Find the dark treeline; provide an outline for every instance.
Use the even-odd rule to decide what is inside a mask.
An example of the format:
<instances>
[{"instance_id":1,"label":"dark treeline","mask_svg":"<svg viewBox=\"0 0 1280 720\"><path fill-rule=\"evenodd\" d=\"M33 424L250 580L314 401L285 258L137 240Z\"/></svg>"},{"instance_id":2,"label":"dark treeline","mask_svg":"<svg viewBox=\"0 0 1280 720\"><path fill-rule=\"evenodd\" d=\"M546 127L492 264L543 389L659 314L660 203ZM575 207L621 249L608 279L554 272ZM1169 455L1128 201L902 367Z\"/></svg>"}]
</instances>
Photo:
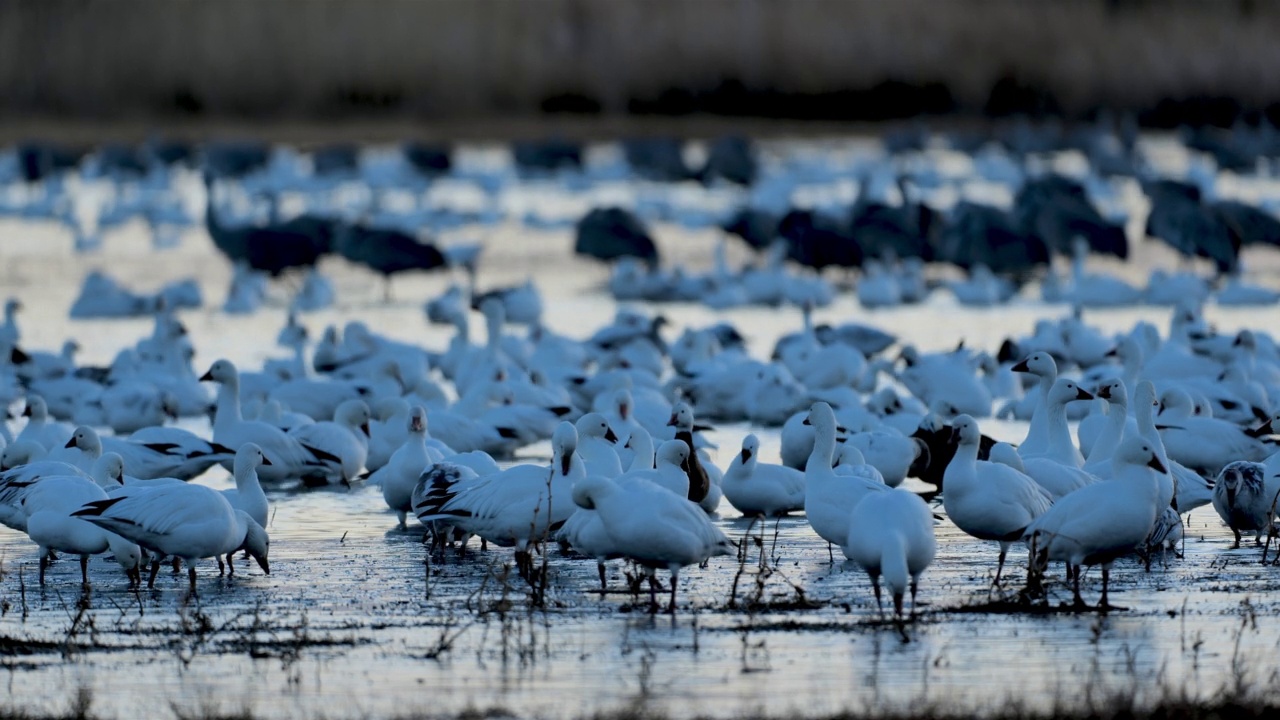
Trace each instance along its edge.
<instances>
[{"instance_id":1,"label":"dark treeline","mask_svg":"<svg viewBox=\"0 0 1280 720\"><path fill-rule=\"evenodd\" d=\"M1102 107L1134 114L1144 126L1217 125L1280 116L1280 48L1280 4L1244 1L1026 0L806 0L615 0L230 0L214 3L159 0L20 0L0 4L0 117L54 116L90 120L201 118L249 119L372 117L436 119L551 114L682 116L692 114L771 118L875 121L924 115L1092 117Z\"/></svg>"}]
</instances>

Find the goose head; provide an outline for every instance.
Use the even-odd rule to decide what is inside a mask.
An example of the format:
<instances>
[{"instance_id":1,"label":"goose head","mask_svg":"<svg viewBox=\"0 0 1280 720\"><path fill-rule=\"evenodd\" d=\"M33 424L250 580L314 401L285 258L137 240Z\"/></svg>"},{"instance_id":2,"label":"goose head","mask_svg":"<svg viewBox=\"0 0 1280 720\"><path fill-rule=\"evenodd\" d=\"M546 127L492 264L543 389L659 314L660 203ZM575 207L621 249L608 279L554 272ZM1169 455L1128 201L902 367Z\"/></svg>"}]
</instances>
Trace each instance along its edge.
<instances>
[{"instance_id":1,"label":"goose head","mask_svg":"<svg viewBox=\"0 0 1280 720\"><path fill-rule=\"evenodd\" d=\"M1020 456L1015 448L1008 443L1001 442L993 445L989 453L989 461L1003 464L1025 473L1025 467Z\"/></svg>"},{"instance_id":2,"label":"goose head","mask_svg":"<svg viewBox=\"0 0 1280 720\"><path fill-rule=\"evenodd\" d=\"M865 457L861 450L857 447L847 443L840 445L837 449L834 463L836 466L845 465L853 467L858 467L866 464Z\"/></svg>"},{"instance_id":3,"label":"goose head","mask_svg":"<svg viewBox=\"0 0 1280 720\"><path fill-rule=\"evenodd\" d=\"M335 409L334 421L353 430L358 430L364 434L366 438L370 436L369 423L371 416L368 406L361 399L351 399L343 402Z\"/></svg>"},{"instance_id":4,"label":"goose head","mask_svg":"<svg viewBox=\"0 0 1280 720\"><path fill-rule=\"evenodd\" d=\"M692 432L694 423L694 416L692 408L686 402L678 402L673 408L670 418L667 425L676 427L678 432Z\"/></svg>"},{"instance_id":5,"label":"goose head","mask_svg":"<svg viewBox=\"0 0 1280 720\"><path fill-rule=\"evenodd\" d=\"M201 381L210 381L222 384L231 385L238 385L238 373L236 367L230 360L224 359L219 359L213 363L207 372L198 379Z\"/></svg>"},{"instance_id":6,"label":"goose head","mask_svg":"<svg viewBox=\"0 0 1280 720\"><path fill-rule=\"evenodd\" d=\"M237 475L255 470L260 466L273 464L265 456L260 446L254 443L250 442L244 444L237 450L234 461L234 470Z\"/></svg>"},{"instance_id":7,"label":"goose head","mask_svg":"<svg viewBox=\"0 0 1280 720\"><path fill-rule=\"evenodd\" d=\"M615 443L619 440L617 436L609 425L607 420L602 414L593 412L581 416L575 425L578 436L585 437L602 438L611 443Z\"/></svg>"},{"instance_id":8,"label":"goose head","mask_svg":"<svg viewBox=\"0 0 1280 720\"><path fill-rule=\"evenodd\" d=\"M109 452L102 455L96 460L92 469L92 476L97 483L105 489L124 486L124 462L122 456L113 452Z\"/></svg>"},{"instance_id":9,"label":"goose head","mask_svg":"<svg viewBox=\"0 0 1280 720\"><path fill-rule=\"evenodd\" d=\"M836 429L836 421L834 412L829 404L824 401L820 401L813 404L803 424L814 426L816 430L824 431L829 428L833 433Z\"/></svg>"},{"instance_id":10,"label":"goose head","mask_svg":"<svg viewBox=\"0 0 1280 720\"><path fill-rule=\"evenodd\" d=\"M1036 351L1012 367L1011 371L1028 373L1042 377L1056 378L1057 372L1057 363L1047 351Z\"/></svg>"},{"instance_id":11,"label":"goose head","mask_svg":"<svg viewBox=\"0 0 1280 720\"><path fill-rule=\"evenodd\" d=\"M657 458L659 464L668 464L676 466L687 472L688 468L689 450L685 442L678 440L671 440L663 443L658 449Z\"/></svg>"},{"instance_id":12,"label":"goose head","mask_svg":"<svg viewBox=\"0 0 1280 720\"><path fill-rule=\"evenodd\" d=\"M1168 473L1167 469L1160 459L1152 443L1141 436L1132 436L1123 441L1117 450L1114 457L1121 462L1142 467L1148 467L1161 474Z\"/></svg>"},{"instance_id":13,"label":"goose head","mask_svg":"<svg viewBox=\"0 0 1280 720\"><path fill-rule=\"evenodd\" d=\"M1123 381L1119 379L1112 379L1103 383L1099 388L1096 394L1097 397L1107 400L1112 404L1116 404L1123 405L1127 404L1127 392Z\"/></svg>"},{"instance_id":14,"label":"goose head","mask_svg":"<svg viewBox=\"0 0 1280 720\"><path fill-rule=\"evenodd\" d=\"M618 390L614 396L614 405L620 418L624 421L629 420L632 404L632 395L628 389L624 388Z\"/></svg>"},{"instance_id":15,"label":"goose head","mask_svg":"<svg viewBox=\"0 0 1280 720\"><path fill-rule=\"evenodd\" d=\"M245 524L246 528L245 538L239 550L244 550L252 556L267 575L270 574L268 557L270 540L266 530L251 517L242 510L235 510L239 520Z\"/></svg>"},{"instance_id":16,"label":"goose head","mask_svg":"<svg viewBox=\"0 0 1280 720\"><path fill-rule=\"evenodd\" d=\"M1064 404L1077 400L1091 400L1094 396L1079 386L1076 381L1064 378L1058 378L1050 389L1049 398L1050 404Z\"/></svg>"},{"instance_id":17,"label":"goose head","mask_svg":"<svg viewBox=\"0 0 1280 720\"><path fill-rule=\"evenodd\" d=\"M1234 507L1236 496L1245 491L1256 493L1264 490L1265 465L1247 461L1235 461L1227 464L1221 471L1214 486L1224 488L1228 507Z\"/></svg>"},{"instance_id":18,"label":"goose head","mask_svg":"<svg viewBox=\"0 0 1280 720\"><path fill-rule=\"evenodd\" d=\"M44 422L47 418L47 403L41 396L35 395L29 395L22 415L29 418L31 422Z\"/></svg>"},{"instance_id":19,"label":"goose head","mask_svg":"<svg viewBox=\"0 0 1280 720\"><path fill-rule=\"evenodd\" d=\"M567 421L561 422L554 432L552 437L553 457L553 465L558 463L561 474L568 475L572 465L572 460L577 448L578 436L575 426Z\"/></svg>"},{"instance_id":20,"label":"goose head","mask_svg":"<svg viewBox=\"0 0 1280 720\"><path fill-rule=\"evenodd\" d=\"M31 462L45 455L47 451L44 447L35 441L27 440L17 440L6 447L0 454L0 471L8 470Z\"/></svg>"},{"instance_id":21,"label":"goose head","mask_svg":"<svg viewBox=\"0 0 1280 720\"><path fill-rule=\"evenodd\" d=\"M415 405L410 411L408 429L411 434L420 435L424 435L427 430L427 412L425 408L420 405Z\"/></svg>"},{"instance_id":22,"label":"goose head","mask_svg":"<svg viewBox=\"0 0 1280 720\"><path fill-rule=\"evenodd\" d=\"M89 427L85 426L81 426L76 428L73 434L64 447L69 448L75 447L94 458L99 458L102 454L102 447L100 438L96 431Z\"/></svg>"},{"instance_id":23,"label":"goose head","mask_svg":"<svg viewBox=\"0 0 1280 720\"><path fill-rule=\"evenodd\" d=\"M741 448L740 459L741 464L746 465L754 458L758 455L759 447L759 440L755 434L749 434L743 439Z\"/></svg>"},{"instance_id":24,"label":"goose head","mask_svg":"<svg viewBox=\"0 0 1280 720\"><path fill-rule=\"evenodd\" d=\"M955 418L952 422L952 437L954 441L961 445L976 445L980 442L981 434L979 426L976 420L967 414L963 414Z\"/></svg>"}]
</instances>

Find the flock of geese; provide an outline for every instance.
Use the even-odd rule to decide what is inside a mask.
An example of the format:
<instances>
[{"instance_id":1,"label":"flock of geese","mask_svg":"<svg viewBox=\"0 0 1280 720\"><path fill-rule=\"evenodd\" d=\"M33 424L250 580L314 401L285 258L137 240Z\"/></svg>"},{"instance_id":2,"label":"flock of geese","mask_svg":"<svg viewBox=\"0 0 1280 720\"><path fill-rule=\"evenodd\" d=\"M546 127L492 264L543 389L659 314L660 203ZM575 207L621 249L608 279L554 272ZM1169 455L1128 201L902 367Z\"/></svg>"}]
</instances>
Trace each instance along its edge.
<instances>
[{"instance_id":1,"label":"flock of geese","mask_svg":"<svg viewBox=\"0 0 1280 720\"><path fill-rule=\"evenodd\" d=\"M654 571L670 572L668 609L674 613L679 571L738 551L713 518L725 510L772 517L802 512L813 532L868 572L879 605L883 583L900 618L938 552L935 510L966 534L999 546L993 585L1001 587L1007 553L1015 543L1029 547L1028 581L1059 560L1079 605L1082 568L1102 565L1101 607L1107 607L1111 564L1127 554L1160 555L1183 540L1182 515L1210 502L1235 534L1272 538L1280 477L1271 424L1280 414L1280 347L1262 330L1216 333L1194 304L1175 309L1167 333L1144 321L1118 335L1106 335L1074 315L1038 323L1032 335L1008 339L996 354L966 348L926 353L878 329L857 323L815 327L806 311L802 328L779 339L769 360L754 359L732 325L683 329L674 341L663 337L664 318L626 309L586 340L556 334L540 324L512 333L501 297L479 301L489 334L484 345L471 342L465 304L442 309L458 329L446 347L427 348L377 335L359 321L328 327L314 347L292 314L277 340L293 354L247 371L222 358L197 374L193 340L172 310L160 309L152 331L105 368L78 367L70 354L21 350L17 301L10 301L0 333L0 394L27 418L17 433L0 425L0 521L38 544L41 574L57 555L77 556L87 585L89 557L107 552L136 586L147 568L152 586L164 559L185 563L194 591L197 560L213 558L234 573L233 555L243 551L268 572L270 504L264 488L375 485L403 527L415 516L441 552L476 535L487 544L513 548L519 573L533 581L536 555L552 541L598 563L602 586L607 562L624 558L648 570L651 594L661 587ZM704 422L744 421L781 430L780 465L763 460L758 436L748 433L728 467L720 468L705 453ZM1029 419L1027 436L1014 446L984 436L978 421L995 416ZM219 492L192 481L218 464L232 471L236 488ZM521 448L549 439L552 455L546 464L506 462ZM165 423L172 417L214 415L208 438ZM936 485L941 504L902 487L908 476Z\"/></svg>"}]
</instances>

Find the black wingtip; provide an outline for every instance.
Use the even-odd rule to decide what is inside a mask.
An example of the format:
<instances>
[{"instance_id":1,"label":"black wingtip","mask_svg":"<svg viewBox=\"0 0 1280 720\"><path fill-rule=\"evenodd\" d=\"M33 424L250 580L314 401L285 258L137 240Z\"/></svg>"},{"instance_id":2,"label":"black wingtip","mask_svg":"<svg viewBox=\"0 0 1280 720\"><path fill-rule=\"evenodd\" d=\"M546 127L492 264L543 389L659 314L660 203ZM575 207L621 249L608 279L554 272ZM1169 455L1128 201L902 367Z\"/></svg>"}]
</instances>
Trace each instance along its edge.
<instances>
[{"instance_id":1,"label":"black wingtip","mask_svg":"<svg viewBox=\"0 0 1280 720\"><path fill-rule=\"evenodd\" d=\"M506 439L518 439L518 434L515 429L504 427L497 427L496 430L500 436Z\"/></svg>"},{"instance_id":2,"label":"black wingtip","mask_svg":"<svg viewBox=\"0 0 1280 720\"><path fill-rule=\"evenodd\" d=\"M99 500L91 501L71 514L73 517L100 516L108 509L114 505L126 499L124 496Z\"/></svg>"}]
</instances>

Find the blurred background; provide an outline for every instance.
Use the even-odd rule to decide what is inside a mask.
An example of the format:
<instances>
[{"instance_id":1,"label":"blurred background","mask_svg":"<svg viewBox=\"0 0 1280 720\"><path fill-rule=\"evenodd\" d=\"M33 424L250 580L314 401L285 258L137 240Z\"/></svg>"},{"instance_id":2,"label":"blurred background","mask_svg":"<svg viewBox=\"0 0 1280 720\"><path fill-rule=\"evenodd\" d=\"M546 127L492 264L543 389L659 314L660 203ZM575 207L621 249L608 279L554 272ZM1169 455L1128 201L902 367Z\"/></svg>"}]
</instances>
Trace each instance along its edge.
<instances>
[{"instance_id":1,"label":"blurred background","mask_svg":"<svg viewBox=\"0 0 1280 720\"><path fill-rule=\"evenodd\" d=\"M57 134L128 138L156 128L185 133L211 132L223 124L254 124L258 132L281 136L325 136L359 127L358 136L399 138L408 133L449 138L538 133L551 126L568 133L611 133L608 123L640 118L677 120L686 127L717 118L834 122L895 120L925 116L1091 118L1104 111L1132 114L1144 126L1158 128L1280 118L1280 4L1250 0L893 0L348 0L227 0L216 2L137 0L15 0L0 4L0 132L12 139Z\"/></svg>"}]
</instances>

